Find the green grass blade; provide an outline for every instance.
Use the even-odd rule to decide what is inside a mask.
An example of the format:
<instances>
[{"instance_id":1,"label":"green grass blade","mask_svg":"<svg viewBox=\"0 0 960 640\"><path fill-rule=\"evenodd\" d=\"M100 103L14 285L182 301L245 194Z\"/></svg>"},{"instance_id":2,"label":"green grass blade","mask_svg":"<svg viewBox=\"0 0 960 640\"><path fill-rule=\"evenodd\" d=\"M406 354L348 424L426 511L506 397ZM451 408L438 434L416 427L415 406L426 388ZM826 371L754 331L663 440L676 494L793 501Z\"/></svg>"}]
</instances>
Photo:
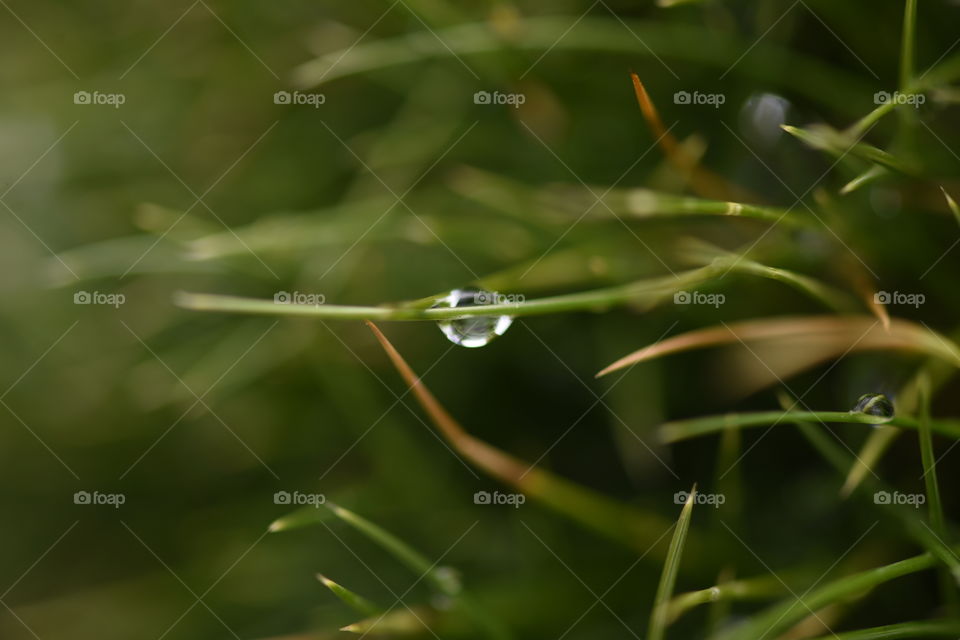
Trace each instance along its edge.
<instances>
[{"instance_id":1,"label":"green grass blade","mask_svg":"<svg viewBox=\"0 0 960 640\"><path fill-rule=\"evenodd\" d=\"M942 191L947 203L950 210L954 216L959 226L960 224L960 207L957 203L941 185L941 191Z\"/></svg>"},{"instance_id":2,"label":"green grass blade","mask_svg":"<svg viewBox=\"0 0 960 640\"><path fill-rule=\"evenodd\" d=\"M837 131L825 125L812 125L804 128L788 125L782 125L782 129L812 148L823 151L838 159L850 156L883 166L908 175L916 173L915 168L886 151L874 146L850 137L847 133Z\"/></svg>"},{"instance_id":3,"label":"green grass blade","mask_svg":"<svg viewBox=\"0 0 960 640\"><path fill-rule=\"evenodd\" d=\"M342 601L360 614L367 616L375 616L381 614L383 610L366 599L352 591L321 574L317 574L317 579Z\"/></svg>"},{"instance_id":4,"label":"green grass blade","mask_svg":"<svg viewBox=\"0 0 960 640\"><path fill-rule=\"evenodd\" d=\"M880 640L903 639L926 637L943 637L956 638L960 633L960 620L940 620L900 623L865 629L821 636L812 640Z\"/></svg>"},{"instance_id":5,"label":"green grass blade","mask_svg":"<svg viewBox=\"0 0 960 640\"><path fill-rule=\"evenodd\" d=\"M913 84L916 25L917 0L906 0L904 14L900 63L900 87L902 91L906 91Z\"/></svg>"},{"instance_id":6,"label":"green grass blade","mask_svg":"<svg viewBox=\"0 0 960 640\"><path fill-rule=\"evenodd\" d=\"M329 510L312 506L305 506L275 520L269 526L269 532L280 532L307 526L311 526L331 519L331 514Z\"/></svg>"},{"instance_id":7,"label":"green grass blade","mask_svg":"<svg viewBox=\"0 0 960 640\"><path fill-rule=\"evenodd\" d=\"M399 608L382 615L372 616L343 627L339 630L360 635L361 637L369 635L374 637L383 636L391 637L400 636L412 636L421 637L425 634L431 632L432 612L424 608Z\"/></svg>"},{"instance_id":8,"label":"green grass blade","mask_svg":"<svg viewBox=\"0 0 960 640\"><path fill-rule=\"evenodd\" d=\"M846 195L851 193L864 186L872 183L879 179L889 175L889 171L881 165L875 164L870 167L845 185L840 190L840 195Z\"/></svg>"},{"instance_id":9,"label":"green grass blade","mask_svg":"<svg viewBox=\"0 0 960 640\"><path fill-rule=\"evenodd\" d=\"M763 600L783 595L786 590L782 583L771 576L729 581L704 589L678 594L669 600L666 606L666 623L670 624L691 609L703 604L732 601L748 601Z\"/></svg>"},{"instance_id":10,"label":"green grass blade","mask_svg":"<svg viewBox=\"0 0 960 640\"><path fill-rule=\"evenodd\" d=\"M391 533L377 525L353 512L333 503L327 502L325 506L335 515L365 535L396 558L418 576L422 576L442 593L451 596L455 596L461 592L461 583L454 573L443 567L437 567L423 555Z\"/></svg>"},{"instance_id":11,"label":"green grass blade","mask_svg":"<svg viewBox=\"0 0 960 640\"><path fill-rule=\"evenodd\" d=\"M324 304L279 304L272 300L220 295L179 292L175 297L175 303L186 309L206 311L309 317L328 319L390 321L438 320L478 316L499 315L524 316L576 311L597 311L628 303L652 306L668 298L675 292L704 282L719 274L717 267L705 267L669 276L647 279L624 285L513 303L454 308L420 308L408 306L347 306Z\"/></svg>"},{"instance_id":12,"label":"green grass blade","mask_svg":"<svg viewBox=\"0 0 960 640\"><path fill-rule=\"evenodd\" d=\"M718 432L731 427L759 427L793 423L798 421L868 425L875 425L884 423L882 418L859 413L830 411L765 411L702 417L687 420L668 422L661 426L658 433L663 442L669 443ZM960 439L960 421L956 420L930 421L931 428L941 434L956 439ZM894 426L915 429L919 429L919 422L913 418L900 416L885 423Z\"/></svg>"},{"instance_id":13,"label":"green grass blade","mask_svg":"<svg viewBox=\"0 0 960 640\"><path fill-rule=\"evenodd\" d=\"M691 518L696 492L696 485L694 485L682 509L668 549L667 555L656 594L653 610L651 616L648 635L648 640L662 640L668 623L668 608L673 592Z\"/></svg>"},{"instance_id":14,"label":"green grass blade","mask_svg":"<svg viewBox=\"0 0 960 640\"><path fill-rule=\"evenodd\" d=\"M748 621L738 627L717 636L717 640L757 640L757 638L775 638L814 611L853 596L861 596L865 592L894 579L934 567L937 562L930 553L917 556L841 578L814 589L805 595L802 602L792 595L754 616Z\"/></svg>"}]
</instances>

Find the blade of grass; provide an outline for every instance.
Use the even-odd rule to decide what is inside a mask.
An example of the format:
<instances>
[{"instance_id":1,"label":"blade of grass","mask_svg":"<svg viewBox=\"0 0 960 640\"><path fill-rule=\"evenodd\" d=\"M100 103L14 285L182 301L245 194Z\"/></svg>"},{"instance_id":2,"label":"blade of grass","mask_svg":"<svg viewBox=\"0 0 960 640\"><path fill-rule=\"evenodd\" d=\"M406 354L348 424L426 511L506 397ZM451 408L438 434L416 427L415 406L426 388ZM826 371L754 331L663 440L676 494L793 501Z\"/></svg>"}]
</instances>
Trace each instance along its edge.
<instances>
[{"instance_id":1,"label":"blade of grass","mask_svg":"<svg viewBox=\"0 0 960 640\"><path fill-rule=\"evenodd\" d=\"M908 535L923 548L932 554L942 562L944 572L949 580L950 571L960 570L960 560L939 536L928 527L916 510L906 505L879 502L876 498L877 493L894 494L893 488L872 477L868 477L863 480L865 490L859 495L870 502L874 508L893 515L903 526ZM809 422L799 421L793 422L807 439L840 474L844 474L853 461L853 457L832 438L828 436L825 429ZM779 394L781 406L787 407L796 405L796 401L784 393Z\"/></svg>"},{"instance_id":2,"label":"blade of grass","mask_svg":"<svg viewBox=\"0 0 960 640\"><path fill-rule=\"evenodd\" d=\"M635 57L656 51L659 58L691 61L724 70L751 45L747 40L727 36L721 31L660 20L615 22L601 17L570 15L524 17L517 27L523 37L506 39L488 21L462 24L431 31L416 32L379 40L370 39L350 48L329 52L294 69L293 82L302 87L312 87L344 77L401 65L407 65L436 59L522 51L590 51L613 52ZM842 113L857 118L862 97L876 90L857 75L844 72L813 58L771 43L755 43L752 58L763 63L753 64L746 60L736 68L736 73L766 86L787 88L816 102L829 104ZM648 46L638 50L637 37ZM792 74L781 73L784 68L791 68ZM570 24L578 27L571 31Z\"/></svg>"},{"instance_id":3,"label":"blade of grass","mask_svg":"<svg viewBox=\"0 0 960 640\"><path fill-rule=\"evenodd\" d=\"M631 77L636 97L643 115L652 133L668 160L682 177L689 182L694 191L704 197L725 200L755 199L745 190L733 184L716 174L700 166L696 158L692 158L686 154L683 148L669 130L665 128L652 100L638 75L631 71Z\"/></svg>"},{"instance_id":4,"label":"blade of grass","mask_svg":"<svg viewBox=\"0 0 960 640\"><path fill-rule=\"evenodd\" d=\"M892 349L912 351L936 356L960 366L960 347L948 339L923 326L901 319L892 319L889 331L877 326L876 319L860 316L806 316L770 318L747 321L693 331L669 338L634 352L616 361L599 372L598 377L635 364L671 354L699 348L742 342L780 340L801 338L806 341L821 341L831 347L831 351L839 355L850 350L879 350Z\"/></svg>"},{"instance_id":5,"label":"blade of grass","mask_svg":"<svg viewBox=\"0 0 960 640\"><path fill-rule=\"evenodd\" d=\"M931 568L937 563L929 552L910 558L850 575L830 582L807 593L801 600L792 595L754 616L742 625L716 635L716 640L757 640L757 638L776 638L784 631L803 619L812 611L816 611L849 597L857 596L891 580Z\"/></svg>"},{"instance_id":6,"label":"blade of grass","mask_svg":"<svg viewBox=\"0 0 960 640\"><path fill-rule=\"evenodd\" d=\"M945 198L949 208L958 224L960 226L960 207L957 203L941 185L941 190Z\"/></svg>"},{"instance_id":7,"label":"blade of grass","mask_svg":"<svg viewBox=\"0 0 960 640\"><path fill-rule=\"evenodd\" d=\"M660 427L658 434L661 440L667 444L712 433L717 433L732 427L745 428L775 425L800 421L870 425L881 424L884 419L860 413L829 411L767 411L702 417L687 420L668 422ZM960 439L960 420L930 422L932 429L948 437ZM919 429L919 422L914 418L898 416L886 423L894 426L915 429Z\"/></svg>"},{"instance_id":8,"label":"blade of grass","mask_svg":"<svg viewBox=\"0 0 960 640\"><path fill-rule=\"evenodd\" d=\"M882 640L927 637L945 637L956 638L960 632L960 621L944 619L945 620L923 621L902 623L821 636L812 640Z\"/></svg>"},{"instance_id":9,"label":"blade of grass","mask_svg":"<svg viewBox=\"0 0 960 640\"><path fill-rule=\"evenodd\" d=\"M684 242L683 255L698 264L713 264L721 267L726 271L736 272L774 280L789 285L821 302L831 309L839 311L848 311L854 308L853 300L847 294L811 277L785 269L772 267L750 259L743 255L727 251L698 240Z\"/></svg>"},{"instance_id":10,"label":"blade of grass","mask_svg":"<svg viewBox=\"0 0 960 640\"><path fill-rule=\"evenodd\" d=\"M696 485L694 484L682 509L668 549L667 555L656 594L650 621L648 635L648 640L662 640L667 626L668 606L672 596L691 518L696 494Z\"/></svg>"},{"instance_id":11,"label":"blade of grass","mask_svg":"<svg viewBox=\"0 0 960 640\"><path fill-rule=\"evenodd\" d=\"M948 536L936 470L936 460L933 447L930 420L930 383L925 379L920 383L919 398L920 412L918 433L928 509L928 516L933 535L939 540L946 541ZM940 572L940 586L944 599L951 611L956 612L958 604L957 586L960 581L960 560L955 558L948 571L944 567Z\"/></svg>"},{"instance_id":12,"label":"blade of grass","mask_svg":"<svg viewBox=\"0 0 960 640\"><path fill-rule=\"evenodd\" d=\"M930 383L931 392L941 387L956 373L956 369L942 359L930 359L919 367L918 371L896 394L898 410L904 413L911 414L916 412L919 406L920 388L925 380ZM882 427L868 437L856 459L850 468L842 492L842 496L851 493L877 463L901 431L894 427ZM955 339L960 338L960 332L955 332L950 336Z\"/></svg>"},{"instance_id":13,"label":"blade of grass","mask_svg":"<svg viewBox=\"0 0 960 640\"><path fill-rule=\"evenodd\" d=\"M889 171L884 167L878 164L874 164L862 173L850 181L840 189L840 195L846 195L851 193L864 186L872 183L879 179L889 175Z\"/></svg>"},{"instance_id":14,"label":"blade of grass","mask_svg":"<svg viewBox=\"0 0 960 640\"><path fill-rule=\"evenodd\" d=\"M317 579L343 602L359 613L366 616L373 616L380 615L383 609L375 605L361 596L321 574L317 574Z\"/></svg>"},{"instance_id":15,"label":"blade of grass","mask_svg":"<svg viewBox=\"0 0 960 640\"><path fill-rule=\"evenodd\" d=\"M637 510L518 459L472 436L458 423L436 399L380 330L372 323L368 323L375 336L425 412L453 449L478 468L591 530L643 553L656 543L658 534L672 525L658 516Z\"/></svg>"},{"instance_id":16,"label":"blade of grass","mask_svg":"<svg viewBox=\"0 0 960 640\"><path fill-rule=\"evenodd\" d=\"M724 602L764 600L782 595L785 591L783 584L770 576L764 577L727 581L705 589L678 594L666 603L666 623L670 625L685 613L700 605L712 603Z\"/></svg>"},{"instance_id":17,"label":"blade of grass","mask_svg":"<svg viewBox=\"0 0 960 640\"><path fill-rule=\"evenodd\" d=\"M849 138L847 133L837 131L825 125L813 125L803 128L790 125L782 125L781 128L812 148L823 151L838 159L843 158L848 155L862 159L908 175L917 173L915 168L888 152L865 142L859 141L855 138Z\"/></svg>"},{"instance_id":18,"label":"blade of grass","mask_svg":"<svg viewBox=\"0 0 960 640\"><path fill-rule=\"evenodd\" d=\"M398 609L382 615L373 616L341 628L340 630L364 636L368 635L375 636L416 636L421 637L425 633L431 632L431 628L426 621L432 618L432 610L420 607L409 609Z\"/></svg>"},{"instance_id":19,"label":"blade of grass","mask_svg":"<svg viewBox=\"0 0 960 640\"><path fill-rule=\"evenodd\" d=\"M329 319L393 321L437 320L494 315L528 316L573 311L604 310L616 305L629 304L652 307L678 291L707 281L721 273L717 267L704 267L670 276L641 280L625 285L530 300L524 302L453 308L419 308L415 306L357 306L293 304L280 304L270 300L211 294L177 292L174 303L186 309L207 311L309 317Z\"/></svg>"},{"instance_id":20,"label":"blade of grass","mask_svg":"<svg viewBox=\"0 0 960 640\"><path fill-rule=\"evenodd\" d=\"M913 83L917 4L917 0L906 0L905 3L900 61L900 85L901 91L906 91Z\"/></svg>"}]
</instances>

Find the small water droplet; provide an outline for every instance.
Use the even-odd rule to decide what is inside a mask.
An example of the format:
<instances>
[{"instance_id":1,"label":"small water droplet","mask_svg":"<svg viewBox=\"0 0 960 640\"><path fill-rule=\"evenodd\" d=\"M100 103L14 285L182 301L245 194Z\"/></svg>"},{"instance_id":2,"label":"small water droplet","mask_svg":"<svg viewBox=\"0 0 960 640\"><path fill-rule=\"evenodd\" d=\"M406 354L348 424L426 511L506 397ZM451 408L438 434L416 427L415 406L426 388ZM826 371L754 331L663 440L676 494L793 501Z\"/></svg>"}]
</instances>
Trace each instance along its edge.
<instances>
[{"instance_id":1,"label":"small water droplet","mask_svg":"<svg viewBox=\"0 0 960 640\"><path fill-rule=\"evenodd\" d=\"M466 347L480 347L487 344L496 337L502 335L512 323L513 317L506 315L501 316L474 316L449 320L438 321L438 325L441 330L451 342ZM446 296L435 303L432 308L455 308L491 304L497 301L498 295L486 291L475 289L458 289L452 291Z\"/></svg>"},{"instance_id":2,"label":"small water droplet","mask_svg":"<svg viewBox=\"0 0 960 640\"><path fill-rule=\"evenodd\" d=\"M892 420L895 414L893 404L884 394L872 393L861 395L852 411L854 413L862 413L877 418L877 425Z\"/></svg>"}]
</instances>

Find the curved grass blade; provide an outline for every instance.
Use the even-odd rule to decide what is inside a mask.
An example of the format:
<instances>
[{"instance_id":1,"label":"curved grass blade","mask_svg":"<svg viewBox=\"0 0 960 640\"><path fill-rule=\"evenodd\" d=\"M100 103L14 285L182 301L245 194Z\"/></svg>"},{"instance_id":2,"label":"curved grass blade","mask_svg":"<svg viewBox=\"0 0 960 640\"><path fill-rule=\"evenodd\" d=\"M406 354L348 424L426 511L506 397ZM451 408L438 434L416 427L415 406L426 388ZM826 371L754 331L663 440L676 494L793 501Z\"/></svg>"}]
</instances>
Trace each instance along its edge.
<instances>
[{"instance_id":1,"label":"curved grass blade","mask_svg":"<svg viewBox=\"0 0 960 640\"><path fill-rule=\"evenodd\" d=\"M694 349L741 342L803 340L805 344L818 343L833 354L839 355L848 351L879 350L891 349L912 351L939 357L960 367L960 348L955 343L925 327L903 319L892 319L889 331L882 329L874 318L859 316L805 316L771 318L747 321L693 331L669 338L634 352L618 360L599 372L598 377L640 362L651 360L662 356Z\"/></svg>"},{"instance_id":2,"label":"curved grass blade","mask_svg":"<svg viewBox=\"0 0 960 640\"><path fill-rule=\"evenodd\" d=\"M441 405L379 329L372 322L368 324L395 367L437 429L455 451L478 468L591 530L643 553L656 543L660 532L667 530L672 525L658 516L639 511L518 459L472 436Z\"/></svg>"},{"instance_id":3,"label":"curved grass blade","mask_svg":"<svg viewBox=\"0 0 960 640\"><path fill-rule=\"evenodd\" d=\"M331 512L327 509L319 508L312 506L305 506L275 520L270 524L268 530L274 533L317 524L331 519Z\"/></svg>"},{"instance_id":4,"label":"curved grass blade","mask_svg":"<svg viewBox=\"0 0 960 640\"><path fill-rule=\"evenodd\" d=\"M651 616L648 634L648 640L662 640L667 626L668 605L672 596L691 518L696 492L696 484L691 490L681 511L668 551L655 598L654 606Z\"/></svg>"},{"instance_id":5,"label":"curved grass blade","mask_svg":"<svg viewBox=\"0 0 960 640\"><path fill-rule=\"evenodd\" d=\"M380 615L383 609L375 605L361 596L321 574L317 574L317 579L342 601L360 614L367 616L373 616Z\"/></svg>"}]
</instances>

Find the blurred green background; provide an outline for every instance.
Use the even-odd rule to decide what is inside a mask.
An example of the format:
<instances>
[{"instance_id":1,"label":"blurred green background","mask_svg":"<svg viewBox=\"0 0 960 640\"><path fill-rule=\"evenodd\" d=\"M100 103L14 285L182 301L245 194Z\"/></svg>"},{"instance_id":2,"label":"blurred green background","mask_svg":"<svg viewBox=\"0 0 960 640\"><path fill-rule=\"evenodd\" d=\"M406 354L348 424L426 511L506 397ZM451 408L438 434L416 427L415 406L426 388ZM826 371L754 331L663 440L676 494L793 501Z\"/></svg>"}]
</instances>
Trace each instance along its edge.
<instances>
[{"instance_id":1,"label":"blurred green background","mask_svg":"<svg viewBox=\"0 0 960 640\"><path fill-rule=\"evenodd\" d=\"M843 197L837 191L866 166L820 153L781 131L779 124L847 126L876 107L873 94L898 87L903 2L692 1L669 9L650 2L288 2L104 3L7 0L0 9L3 91L0 102L3 327L0 570L2 638L192 638L333 637L358 617L315 580L319 572L385 606L437 607L439 637L483 635L470 621L444 631L443 602L391 555L342 521L267 535L267 525L291 509L274 501L276 491L320 493L397 534L431 560L455 568L486 614L521 638L644 637L665 547L643 559L530 500L519 508L473 504L475 491L510 491L473 468L441 441L363 323L197 313L171 303L177 290L272 298L279 290L323 295L326 303L367 305L421 298L512 268L511 289L529 298L621 283L683 269L681 240L694 236L735 251L756 244L755 259L815 276L845 290L861 275L877 290L923 293L925 305L890 310L948 335L957 329L956 275L958 230L938 187L960 195L954 78L959 65L956 3L923 1L918 18L917 70L946 69L925 104L881 119L865 138L912 165ZM727 296L722 307L666 305L644 312L623 308L518 319L506 334L480 350L455 347L429 322L380 325L443 404L475 435L516 456L673 522L679 511L672 495L693 485L719 491L718 437L663 447L652 432L664 420L778 406L771 387L743 396L735 383L759 365L705 351L640 365L622 377L593 378L610 361L668 335L748 318L827 313L820 303L776 281L731 274L703 290ZM918 553L917 546L865 502L838 498L842 478L786 424L768 433L744 431L737 501L693 513L704 554L682 567L678 591L708 587L727 566L739 577L778 574L799 594L829 569L829 579ZM702 164L771 204L817 223L810 232L725 217L617 221L602 207L539 208L487 188L497 175L529 198L560 188L648 187L681 195L691 190L665 160L632 95L629 72L638 72L672 135L703 153ZM813 409L848 410L863 392L896 393L922 361L918 356L882 352L850 355L796 375L789 387ZM883 588L839 618L849 629L934 615L940 605L935 574L921 574ZM899 439L879 468L885 480L907 491L923 491L918 450L913 436ZM954 451L938 465L947 513L957 508ZM681 619L675 637L704 637L712 614L705 608ZM949 381L934 400L936 416L956 415L957 385ZM121 506L74 504L77 491L124 495ZM721 106L676 104L679 91L723 94ZM475 103L480 91L522 94L520 107ZM123 304L74 304L78 292L102 296L123 295ZM853 427L836 431L853 452L869 433ZM739 604L728 622L758 607Z\"/></svg>"}]
</instances>

